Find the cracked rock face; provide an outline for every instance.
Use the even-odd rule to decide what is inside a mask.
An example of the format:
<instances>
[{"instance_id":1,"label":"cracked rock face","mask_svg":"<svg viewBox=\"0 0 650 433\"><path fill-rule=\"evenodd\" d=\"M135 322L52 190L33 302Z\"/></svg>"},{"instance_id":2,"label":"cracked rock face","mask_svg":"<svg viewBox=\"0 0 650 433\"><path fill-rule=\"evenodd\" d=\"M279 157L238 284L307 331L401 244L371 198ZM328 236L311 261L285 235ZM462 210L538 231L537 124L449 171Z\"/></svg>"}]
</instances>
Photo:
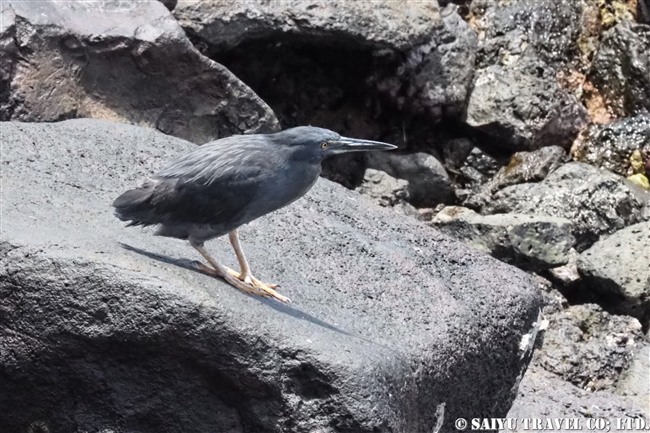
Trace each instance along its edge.
<instances>
[{"instance_id":1,"label":"cracked rock face","mask_svg":"<svg viewBox=\"0 0 650 433\"><path fill-rule=\"evenodd\" d=\"M578 269L583 279L583 286L605 296L609 307L621 314L629 315L637 318L644 323L650 323L650 222L642 222L618 231L607 238L596 243L589 249L582 253L577 263Z\"/></svg>"},{"instance_id":2,"label":"cracked rock face","mask_svg":"<svg viewBox=\"0 0 650 433\"><path fill-rule=\"evenodd\" d=\"M648 378L650 374L650 345L646 345L637 351L625 370L623 371L617 384L615 392L619 395L624 396L632 400L644 409L648 417L650 417L650 399L647 397L650 396L650 382Z\"/></svg>"},{"instance_id":3,"label":"cracked rock face","mask_svg":"<svg viewBox=\"0 0 650 433\"><path fill-rule=\"evenodd\" d=\"M637 405L625 398L608 391L586 391L564 380L559 376L548 372L538 366L531 366L521 383L519 395L507 416L518 420L537 418L542 419L553 418L566 420L561 428L552 430L562 433L576 432L577 426L586 429L588 419L601 418L609 420L643 418L646 423L650 422L650 415L644 412L643 406ZM526 430L520 420L517 427L514 431L521 432ZM628 431L634 428L618 429L614 424L610 431ZM567 422L574 419L579 420L570 427Z\"/></svg>"},{"instance_id":4,"label":"cracked rock face","mask_svg":"<svg viewBox=\"0 0 650 433\"><path fill-rule=\"evenodd\" d=\"M0 250L0 375L1 430L97 431L272 432L377 432L430 433L437 423L436 408L445 402L443 431L450 431L456 417L505 417L527 362L519 343L536 322L541 304L537 287L525 273L464 246L422 224L376 206L364 197L321 178L307 195L290 206L255 221L239 230L243 245L256 276L282 284L281 291L295 302L291 305L250 297L210 276L196 271L192 262L200 257L184 242L151 236L151 230L127 229L112 215L111 200L194 145L146 128L94 120L82 119L46 124L3 123L3 234ZM231 265L236 262L229 245L216 240L206 246L218 261Z\"/></svg>"},{"instance_id":5,"label":"cracked rock face","mask_svg":"<svg viewBox=\"0 0 650 433\"><path fill-rule=\"evenodd\" d=\"M442 164L433 156L425 153L404 154L388 153L382 155L378 152L366 155L368 166L373 169L382 171L393 177L408 182L406 189L408 193L407 201L417 207L432 207L442 203L450 202L453 197L453 187L450 179Z\"/></svg>"},{"instance_id":6,"label":"cracked rock face","mask_svg":"<svg viewBox=\"0 0 650 433\"><path fill-rule=\"evenodd\" d=\"M569 219L573 224L577 250L582 251L598 240L601 235L606 235L646 219L650 194L630 183L618 175L578 162L572 162L563 165L546 177L542 182L520 184L507 187L499 191L480 209L482 214L505 213L509 212L563 217Z\"/></svg>"},{"instance_id":7,"label":"cracked rock face","mask_svg":"<svg viewBox=\"0 0 650 433\"><path fill-rule=\"evenodd\" d=\"M534 363L581 388L591 390L605 390L614 391L621 372L636 352L646 345L641 328L641 324L633 317L611 315L595 304L572 305L567 309L549 316L549 325L543 338L544 344L537 354Z\"/></svg>"},{"instance_id":8,"label":"cracked rock face","mask_svg":"<svg viewBox=\"0 0 650 433\"><path fill-rule=\"evenodd\" d=\"M201 55L188 40L182 29L161 2L108 2L2 1L2 27L0 35L0 120L39 121L53 121L81 117L97 118L152 127L167 133L199 144L236 133L271 132L280 127L273 112L253 91L222 66Z\"/></svg>"},{"instance_id":9,"label":"cracked rock face","mask_svg":"<svg viewBox=\"0 0 650 433\"><path fill-rule=\"evenodd\" d=\"M603 39L592 65L590 77L596 86L605 97L609 105L618 116L641 114L650 112L650 25L636 24L626 21L615 26L603 35Z\"/></svg>"},{"instance_id":10,"label":"cracked rock face","mask_svg":"<svg viewBox=\"0 0 650 433\"><path fill-rule=\"evenodd\" d=\"M569 261L569 253L575 242L572 234L572 223L564 218L515 214L501 214L482 216L467 208L452 206L442 210L433 220L434 227L472 247L489 254L496 258L521 268L537 270L546 269L565 264Z\"/></svg>"},{"instance_id":11,"label":"cracked rock face","mask_svg":"<svg viewBox=\"0 0 650 433\"><path fill-rule=\"evenodd\" d=\"M574 144L572 151L574 158L580 161L609 170L622 176L630 175L630 158L635 150L641 151L645 158L650 160L650 114L642 114L637 116L622 119L616 122L606 125L592 125Z\"/></svg>"},{"instance_id":12,"label":"cracked rock face","mask_svg":"<svg viewBox=\"0 0 650 433\"><path fill-rule=\"evenodd\" d=\"M215 2L200 0L192 0L179 3L174 11L174 15L182 26L208 44L218 49L236 46L247 40L268 38L279 34L294 34L311 38L341 36L362 41L380 48L404 50L411 46L422 44L440 25L440 14L436 2L425 3L409 0L400 3L385 1L370 3L333 0L320 1L291 0L279 2L269 2L257 0L242 2L234 0Z\"/></svg>"},{"instance_id":13,"label":"cracked rock face","mask_svg":"<svg viewBox=\"0 0 650 433\"><path fill-rule=\"evenodd\" d=\"M587 125L588 116L586 110L575 97L560 87L555 77L555 71L538 59L530 48L515 56L508 63L491 65L477 71L467 109L467 124L486 134L489 138L491 147L511 151L529 151L554 144L568 149L582 127Z\"/></svg>"}]
</instances>

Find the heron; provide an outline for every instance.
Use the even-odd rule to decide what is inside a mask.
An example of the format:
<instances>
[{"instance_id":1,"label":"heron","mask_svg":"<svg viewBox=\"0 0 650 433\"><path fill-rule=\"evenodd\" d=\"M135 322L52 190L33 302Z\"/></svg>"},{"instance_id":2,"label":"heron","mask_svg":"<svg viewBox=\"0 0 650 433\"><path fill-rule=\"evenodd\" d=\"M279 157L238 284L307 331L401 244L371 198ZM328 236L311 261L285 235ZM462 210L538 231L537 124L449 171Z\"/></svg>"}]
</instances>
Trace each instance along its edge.
<instances>
[{"instance_id":1,"label":"heron","mask_svg":"<svg viewBox=\"0 0 650 433\"><path fill-rule=\"evenodd\" d=\"M278 285L264 283L253 276L239 239L238 228L260 217L290 204L307 193L317 180L322 170L321 162L327 157L348 152L391 150L397 147L383 142L343 137L330 130L310 126L293 128L270 134L234 135L204 144L174 160L139 186L122 193L112 204L119 219L128 222L127 227L158 225L155 235L186 240L199 252L209 265L199 265L200 269L221 278L234 287L246 293L274 299L286 303L291 301L276 291ZM204 242L225 235L229 237L240 267L238 272L219 263L205 250Z\"/></svg>"}]
</instances>

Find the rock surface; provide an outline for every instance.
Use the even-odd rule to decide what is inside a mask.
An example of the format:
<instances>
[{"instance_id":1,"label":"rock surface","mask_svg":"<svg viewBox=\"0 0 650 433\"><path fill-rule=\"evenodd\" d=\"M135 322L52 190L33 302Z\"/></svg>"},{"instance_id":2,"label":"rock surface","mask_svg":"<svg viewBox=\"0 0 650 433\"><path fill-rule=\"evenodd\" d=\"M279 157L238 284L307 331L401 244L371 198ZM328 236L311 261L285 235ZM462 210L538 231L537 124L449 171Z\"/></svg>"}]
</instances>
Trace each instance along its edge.
<instances>
[{"instance_id":1,"label":"rock surface","mask_svg":"<svg viewBox=\"0 0 650 433\"><path fill-rule=\"evenodd\" d=\"M513 152L534 150L544 146L555 145L568 148L580 131L587 123L588 116L585 109L576 98L560 87L556 79L554 70L539 60L529 49L514 57L506 63L496 64L477 70L467 109L467 124L486 134L490 140L490 146L496 149L505 149Z\"/></svg>"},{"instance_id":2,"label":"rock surface","mask_svg":"<svg viewBox=\"0 0 650 433\"><path fill-rule=\"evenodd\" d=\"M389 206L393 206L403 201L408 200L409 194L408 189L409 183L405 180L395 178L382 171L368 168L365 172L362 185L357 190L358 192L374 199L380 205L385 207Z\"/></svg>"},{"instance_id":3,"label":"rock surface","mask_svg":"<svg viewBox=\"0 0 650 433\"><path fill-rule=\"evenodd\" d=\"M434 227L468 245L503 261L525 269L537 270L546 269L566 264L569 260L569 253L575 242L572 234L572 223L564 218L514 214L501 214L482 216L467 208L451 206L443 209L432 221Z\"/></svg>"},{"instance_id":4,"label":"rock surface","mask_svg":"<svg viewBox=\"0 0 650 433\"><path fill-rule=\"evenodd\" d=\"M156 128L165 133L198 143L202 143L236 133L273 131L279 127L277 120L268 106L250 89L225 68L200 54L185 36L183 30L161 2L91 2L79 1L59 2L46 0L37 2L7 0L1 3L0 54L0 120L51 121L81 117L98 118Z\"/></svg>"},{"instance_id":5,"label":"rock surface","mask_svg":"<svg viewBox=\"0 0 650 433\"><path fill-rule=\"evenodd\" d=\"M576 61L581 53L579 43L580 37L584 32L583 15L591 2L568 2L561 0L548 0L544 2L535 2L524 0L516 0L505 2L494 0L474 0L471 5L472 25L478 31L481 41L481 55L490 59L509 54L509 50L504 48L511 41L518 40L531 47L542 61L557 68Z\"/></svg>"},{"instance_id":6,"label":"rock surface","mask_svg":"<svg viewBox=\"0 0 650 433\"><path fill-rule=\"evenodd\" d=\"M367 199L321 179L307 196L289 207L253 222L239 232L256 276L282 283L282 292L295 302L290 306L247 296L207 275L193 270L194 251L185 243L151 236L150 230L126 229L112 215L110 204L113 198L162 166L164 162L192 147L189 143L143 128L94 120L73 120L54 124L3 123L2 183L3 227L0 260L0 366L1 431L86 431L117 430L146 432L177 431L194 432L217 431L367 432L382 431L430 433L436 424L436 407L446 402L443 430L449 432L456 417L505 416L516 391L516 382L527 361L519 346L537 319L541 299L533 282L522 272L469 249L423 225L372 205ZM207 246L216 259L230 265L235 261L231 249L222 241Z\"/></svg>"},{"instance_id":7,"label":"rock surface","mask_svg":"<svg viewBox=\"0 0 650 433\"><path fill-rule=\"evenodd\" d=\"M509 186L529 182L538 182L544 180L548 174L556 169L562 164L563 160L566 156L565 150L558 146L549 146L530 152L518 152L512 155L507 166L501 168L490 181L488 185L491 191L494 192Z\"/></svg>"},{"instance_id":8,"label":"rock surface","mask_svg":"<svg viewBox=\"0 0 650 433\"><path fill-rule=\"evenodd\" d=\"M377 80L376 85L379 91L386 95L397 107L404 108L413 113L424 113L435 119L442 117L463 117L467 104L467 99L474 74L474 62L478 47L476 34L467 24L456 11L453 6L442 11L442 26L436 30L426 42L404 51L405 60L397 63L395 70L387 70L388 76ZM378 3L372 2L364 4L374 7Z\"/></svg>"},{"instance_id":9,"label":"rock surface","mask_svg":"<svg viewBox=\"0 0 650 433\"><path fill-rule=\"evenodd\" d=\"M392 152L376 153L367 154L367 163L369 168L382 171L395 178L407 181L408 201L416 207L432 207L442 203L449 203L454 198L454 190L450 179L443 165L433 156L425 153L403 154Z\"/></svg>"},{"instance_id":10,"label":"rock surface","mask_svg":"<svg viewBox=\"0 0 650 433\"><path fill-rule=\"evenodd\" d=\"M640 322L636 319L626 316L611 315L595 304L572 305L564 310L552 314L547 317L550 323L543 337L543 345L535 355L534 363L579 387L590 391L605 390L614 391L621 372L636 352L646 345Z\"/></svg>"},{"instance_id":11,"label":"rock surface","mask_svg":"<svg viewBox=\"0 0 650 433\"><path fill-rule=\"evenodd\" d=\"M494 193L508 186L530 182L538 182L544 180L549 173L558 168L566 157L566 153L564 149L558 146L549 146L530 152L518 152L512 155L507 165L501 167L492 178L486 181L472 192L465 201L465 205L472 208L480 208L486 205L491 200Z\"/></svg>"},{"instance_id":12,"label":"rock surface","mask_svg":"<svg viewBox=\"0 0 650 433\"><path fill-rule=\"evenodd\" d=\"M609 170L622 176L629 176L630 172L630 157L635 150L639 150L645 155L646 159L650 159L650 114L640 114L640 115L628 118L606 125L591 125L573 145L572 154L576 160Z\"/></svg>"},{"instance_id":13,"label":"rock surface","mask_svg":"<svg viewBox=\"0 0 650 433\"><path fill-rule=\"evenodd\" d=\"M519 394L507 417L519 420L515 429L505 431L521 432L537 430L530 427L526 429L522 420L535 418L544 419L579 420L570 428L565 422L559 429L552 425L549 430L556 432L568 433L582 430L596 430L595 426L587 424L599 418L612 422L609 431L626 431L635 430L634 424L620 428L616 423L616 419L627 420L643 419L645 425L650 425L650 416L644 413L643 408L627 399L606 391L589 392L579 388L563 380L559 377L538 367L531 366L521 383ZM576 430L576 425L580 426L580 430Z\"/></svg>"},{"instance_id":14,"label":"rock surface","mask_svg":"<svg viewBox=\"0 0 650 433\"><path fill-rule=\"evenodd\" d=\"M243 2L232 0L217 2L205 0L182 1L175 9L173 14L186 30L217 50L234 47L252 39L274 38L278 34L298 35L303 38L324 38L332 40L337 37L348 38L380 48L402 50L424 43L441 24L439 9L435 2L424 3L411 0L401 3L382 1L370 3L362 2L349 2L337 0L320 1L291 0L279 2L268 2L259 0Z\"/></svg>"},{"instance_id":15,"label":"rock surface","mask_svg":"<svg viewBox=\"0 0 650 433\"><path fill-rule=\"evenodd\" d=\"M590 73L590 78L603 95L609 105L617 115L631 115L650 112L650 25L636 24L626 21L617 25L604 34L602 42L592 65Z\"/></svg>"},{"instance_id":16,"label":"rock surface","mask_svg":"<svg viewBox=\"0 0 650 433\"><path fill-rule=\"evenodd\" d=\"M574 235L576 239L576 249L581 252L598 240L601 235L610 234L625 227L644 220L647 216L648 203L650 203L650 194L629 183L622 177L579 162L572 162L563 165L546 177L542 182L521 184L504 188L493 195L492 200L481 207L481 214L506 213L516 213L555 216L569 219L574 225Z\"/></svg>"},{"instance_id":17,"label":"rock surface","mask_svg":"<svg viewBox=\"0 0 650 433\"><path fill-rule=\"evenodd\" d=\"M606 297L609 308L619 313L636 317L645 324L650 324L650 222L641 222L618 231L607 238L596 243L590 248L582 253L577 263L578 269L583 279L583 285L586 289L595 291Z\"/></svg>"},{"instance_id":18,"label":"rock surface","mask_svg":"<svg viewBox=\"0 0 650 433\"><path fill-rule=\"evenodd\" d=\"M616 394L626 397L632 400L642 408L650 419L650 345L646 345L637 351L625 370L621 374L615 390Z\"/></svg>"},{"instance_id":19,"label":"rock surface","mask_svg":"<svg viewBox=\"0 0 650 433\"><path fill-rule=\"evenodd\" d=\"M436 2L378 0L370 2L292 0L287 2L270 2L258 0L243 2L215 2L200 0L181 4L174 12L190 37L203 52L226 66L249 85L273 108L283 127L317 124L347 135L391 142L411 152L428 151L440 141L433 136L448 123L438 123L442 118L463 119L474 72L474 59L477 47L476 34L455 11L453 4L441 12ZM324 171L327 178L339 180L331 172L339 171L338 160L333 158ZM352 188L359 186L362 178L348 179L343 184ZM355 169L361 173L365 167L359 164ZM349 161L341 162L345 169Z\"/></svg>"}]
</instances>

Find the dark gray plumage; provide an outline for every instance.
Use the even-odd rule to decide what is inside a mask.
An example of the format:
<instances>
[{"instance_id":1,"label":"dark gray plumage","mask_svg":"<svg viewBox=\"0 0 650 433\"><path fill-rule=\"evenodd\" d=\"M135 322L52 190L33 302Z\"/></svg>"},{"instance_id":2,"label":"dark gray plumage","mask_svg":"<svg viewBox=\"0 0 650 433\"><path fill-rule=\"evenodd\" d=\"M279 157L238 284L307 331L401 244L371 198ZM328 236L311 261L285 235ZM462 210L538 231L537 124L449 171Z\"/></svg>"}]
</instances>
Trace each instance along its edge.
<instances>
[{"instance_id":1,"label":"dark gray plumage","mask_svg":"<svg viewBox=\"0 0 650 433\"><path fill-rule=\"evenodd\" d=\"M240 226L291 203L305 194L317 180L321 172L321 161L328 156L344 152L395 149L394 145L378 142L346 138L326 129L311 127L299 127L273 134L232 136L205 144L172 162L138 188L127 191L114 201L115 213L119 219L131 222L127 225L159 225L156 235L186 239L202 254L214 269L203 268L218 275L236 287L247 292L273 297L285 302L289 300L273 290L275 286L262 283L253 277L240 245L236 229ZM228 233L240 263L241 272L237 272L218 264L208 255L203 246L205 241L221 236Z\"/></svg>"}]
</instances>

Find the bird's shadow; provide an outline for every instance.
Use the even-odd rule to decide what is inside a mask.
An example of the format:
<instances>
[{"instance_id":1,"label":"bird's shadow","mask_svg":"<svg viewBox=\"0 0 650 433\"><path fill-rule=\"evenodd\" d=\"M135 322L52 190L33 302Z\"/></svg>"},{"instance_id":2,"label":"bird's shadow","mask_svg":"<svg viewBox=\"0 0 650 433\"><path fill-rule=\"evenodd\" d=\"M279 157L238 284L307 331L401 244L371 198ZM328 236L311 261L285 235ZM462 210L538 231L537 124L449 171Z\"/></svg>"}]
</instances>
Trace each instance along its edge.
<instances>
[{"instance_id":1,"label":"bird's shadow","mask_svg":"<svg viewBox=\"0 0 650 433\"><path fill-rule=\"evenodd\" d=\"M349 336L353 335L310 314L302 311L288 304L283 304L281 302L259 296L248 295L253 299L270 307L282 313L298 319L307 321L318 326L324 327L329 330ZM195 260L183 259L176 259L165 255L154 253L120 242L119 243L120 246L127 250L164 263L174 265L192 271L215 278L219 278L214 275L206 271L199 268L200 262Z\"/></svg>"}]
</instances>

